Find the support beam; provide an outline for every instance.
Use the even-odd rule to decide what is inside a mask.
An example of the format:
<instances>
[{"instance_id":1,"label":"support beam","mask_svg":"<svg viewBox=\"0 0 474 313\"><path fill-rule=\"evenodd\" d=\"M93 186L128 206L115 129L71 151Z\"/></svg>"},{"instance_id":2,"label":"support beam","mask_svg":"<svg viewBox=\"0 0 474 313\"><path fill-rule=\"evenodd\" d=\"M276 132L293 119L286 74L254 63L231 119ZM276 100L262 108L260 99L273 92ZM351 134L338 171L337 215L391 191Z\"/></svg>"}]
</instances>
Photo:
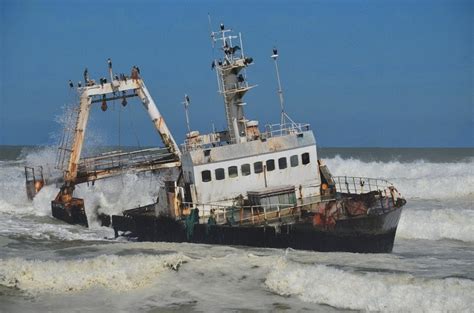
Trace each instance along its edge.
<instances>
[{"instance_id":1,"label":"support beam","mask_svg":"<svg viewBox=\"0 0 474 313\"><path fill-rule=\"evenodd\" d=\"M85 132L89 116L92 98L88 96L87 92L83 92L80 97L80 106L79 113L74 134L74 139L71 153L67 171L64 177L66 182L70 182L74 183L76 177L82 149L85 136Z\"/></svg>"},{"instance_id":2,"label":"support beam","mask_svg":"<svg viewBox=\"0 0 474 313\"><path fill-rule=\"evenodd\" d=\"M143 81L140 79L140 89L137 89L137 94L141 99L160 136L163 142L170 152L176 155L180 160L181 154L179 148L167 126L165 121L163 117L157 108L155 103L148 91Z\"/></svg>"}]
</instances>

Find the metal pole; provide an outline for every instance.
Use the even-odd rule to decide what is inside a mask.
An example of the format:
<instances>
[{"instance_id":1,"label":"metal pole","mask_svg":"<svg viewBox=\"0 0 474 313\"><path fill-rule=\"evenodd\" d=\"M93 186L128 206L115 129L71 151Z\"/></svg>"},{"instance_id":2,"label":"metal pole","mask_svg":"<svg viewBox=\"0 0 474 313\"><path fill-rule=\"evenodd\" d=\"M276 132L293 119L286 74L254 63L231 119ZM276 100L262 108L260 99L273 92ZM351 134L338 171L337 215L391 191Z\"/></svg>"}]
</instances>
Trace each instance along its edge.
<instances>
[{"instance_id":1,"label":"metal pole","mask_svg":"<svg viewBox=\"0 0 474 313\"><path fill-rule=\"evenodd\" d=\"M244 51L244 49L242 39L241 33L239 31L239 38L240 42L241 54L242 58L245 58Z\"/></svg>"},{"instance_id":2,"label":"metal pole","mask_svg":"<svg viewBox=\"0 0 474 313\"><path fill-rule=\"evenodd\" d=\"M191 132L190 127L189 117L188 108L190 104L190 102L189 98L186 93L185 96L184 101L183 103L185 108L186 122L187 126L188 134Z\"/></svg>"},{"instance_id":3,"label":"metal pole","mask_svg":"<svg viewBox=\"0 0 474 313\"><path fill-rule=\"evenodd\" d=\"M280 77L279 73L279 69L277 60L278 56L277 50L275 47L273 50L273 54L271 57L274 61L277 78L278 88L278 93L280 102L281 112L281 124L282 126L285 122L284 103L283 92L282 90Z\"/></svg>"}]
</instances>

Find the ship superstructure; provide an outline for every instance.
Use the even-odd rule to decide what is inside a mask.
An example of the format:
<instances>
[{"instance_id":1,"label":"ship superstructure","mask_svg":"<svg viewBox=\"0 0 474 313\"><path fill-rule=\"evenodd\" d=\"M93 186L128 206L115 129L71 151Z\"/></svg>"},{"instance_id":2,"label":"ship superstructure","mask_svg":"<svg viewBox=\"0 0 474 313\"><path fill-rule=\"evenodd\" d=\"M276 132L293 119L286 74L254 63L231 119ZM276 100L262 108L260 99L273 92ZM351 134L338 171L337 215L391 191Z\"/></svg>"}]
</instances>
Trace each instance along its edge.
<instances>
[{"instance_id":1,"label":"ship superstructure","mask_svg":"<svg viewBox=\"0 0 474 313\"><path fill-rule=\"evenodd\" d=\"M196 132L189 133L182 147L182 166L184 183L191 196L192 202L200 204L200 208L207 212L211 209L209 204L231 205L238 198L247 198L247 192L260 190L293 186L298 198L318 196L320 188L320 178L317 161L316 141L308 124L285 123L266 126L265 131L260 131L258 121L247 119L244 113L245 104L244 96L253 86L248 83L243 71L253 64L253 59L244 55L241 35L236 36L221 23L219 32L213 32L211 36L220 44L223 58L212 61L217 73L218 88L224 99L227 126L227 130L215 133L200 135ZM234 44L237 38L240 46Z\"/></svg>"}]
</instances>

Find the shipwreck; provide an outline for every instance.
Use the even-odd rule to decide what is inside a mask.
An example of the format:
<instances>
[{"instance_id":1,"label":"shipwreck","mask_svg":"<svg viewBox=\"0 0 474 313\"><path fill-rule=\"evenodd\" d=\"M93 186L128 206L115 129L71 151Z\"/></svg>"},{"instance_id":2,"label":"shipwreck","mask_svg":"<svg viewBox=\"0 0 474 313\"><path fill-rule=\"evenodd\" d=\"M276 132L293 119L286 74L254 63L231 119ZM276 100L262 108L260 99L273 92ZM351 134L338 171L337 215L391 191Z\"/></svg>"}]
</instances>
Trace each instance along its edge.
<instances>
[{"instance_id":1,"label":"shipwreck","mask_svg":"<svg viewBox=\"0 0 474 313\"><path fill-rule=\"evenodd\" d=\"M276 68L281 114L279 123L261 128L257 120L249 120L244 113L246 104L243 97L255 86L248 83L246 69L253 64L253 59L244 53L241 34L235 34L221 23L219 30L211 33L211 39L221 52L221 57L211 62L216 74L218 89L223 98L227 126L225 130L202 134L189 128L183 145L177 144L146 86L138 68L133 66L130 75L114 75L110 58L108 79L102 78L97 82L84 73L84 86L74 87L78 94L79 102L74 118L74 127L62 139L58 152L58 166L63 172L59 192L51 204L53 216L68 223L88 226L84 200L73 196L77 184L103 179L129 171L157 171L174 168L178 174L161 186L157 186L157 200L149 205L127 209L120 214L100 217L104 226L114 227L116 236L130 236L142 241L162 241L304 249L322 251L342 251L372 253L391 252L402 209L406 202L391 183L383 179L361 177L333 176L318 155L315 136L309 124L294 122L285 111L278 67L278 51L274 48L271 56ZM165 148L153 148L136 151L108 153L94 157L80 158L91 106L98 105L106 112L108 101L119 99L124 106L131 97L139 98L163 142ZM25 168L27 192L31 199L46 182L40 168ZM190 100L186 95L184 104L187 108Z\"/></svg>"}]
</instances>

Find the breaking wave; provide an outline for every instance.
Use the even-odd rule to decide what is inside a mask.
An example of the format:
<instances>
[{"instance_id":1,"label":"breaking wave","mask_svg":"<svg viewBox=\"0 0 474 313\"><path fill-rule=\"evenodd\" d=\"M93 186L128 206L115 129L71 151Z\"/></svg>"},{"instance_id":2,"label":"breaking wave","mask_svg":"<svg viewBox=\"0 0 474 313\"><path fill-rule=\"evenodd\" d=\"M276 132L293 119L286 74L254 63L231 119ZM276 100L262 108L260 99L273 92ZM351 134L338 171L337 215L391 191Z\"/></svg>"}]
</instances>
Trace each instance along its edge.
<instances>
[{"instance_id":1,"label":"breaking wave","mask_svg":"<svg viewBox=\"0 0 474 313\"><path fill-rule=\"evenodd\" d=\"M190 259L182 254L173 254L152 256L143 254L131 256L101 255L93 258L77 260L43 261L39 260L27 260L20 258L14 258L0 261L0 284L5 286L19 289L31 293L69 293L99 287L120 292L143 287L151 284L158 278L160 274L168 269L177 270L182 263Z\"/></svg>"},{"instance_id":2,"label":"breaking wave","mask_svg":"<svg viewBox=\"0 0 474 313\"><path fill-rule=\"evenodd\" d=\"M265 282L266 286L277 294L288 296L298 296L302 301L329 305L335 307L356 310L392 312L407 312L415 310L425 312L467 312L471 310L471 305L474 300L474 282L468 279L452 278L437 279L433 278L420 278L407 274L355 273L341 270L323 265L303 265L288 261L282 258L269 273Z\"/></svg>"},{"instance_id":3,"label":"breaking wave","mask_svg":"<svg viewBox=\"0 0 474 313\"><path fill-rule=\"evenodd\" d=\"M99 227L84 228L80 226L62 223L46 218L40 219L31 217L27 218L21 217L4 215L0 220L0 236L3 235L12 238L26 238L50 240L55 239L63 241L85 240L90 241L95 241L106 240L110 238L114 238L113 228Z\"/></svg>"},{"instance_id":4,"label":"breaking wave","mask_svg":"<svg viewBox=\"0 0 474 313\"><path fill-rule=\"evenodd\" d=\"M84 199L90 226L97 226L98 222L94 218L99 213L120 213L124 210L152 203L156 200L159 188L167 176L174 175L173 171L169 170L159 175L147 173L141 174L125 174L105 180L97 181L94 185L82 184L77 186L75 192L76 196ZM32 203L27 199L25 190L24 163L20 161L0 161L0 213L20 215L51 216L51 202L58 193L58 188L54 184L45 186L35 197ZM22 156L28 165L35 166L43 165L46 180L52 175L59 175L54 172L51 160L54 160L54 153L48 148L32 150Z\"/></svg>"},{"instance_id":5,"label":"breaking wave","mask_svg":"<svg viewBox=\"0 0 474 313\"><path fill-rule=\"evenodd\" d=\"M338 156L334 158L325 160L331 172L335 175L360 176L365 177L384 178L392 182L405 197L414 199L418 198L423 199L438 199L464 197L472 197L474 194L474 160L467 160L462 162L450 163L438 163L426 162L422 160L409 163L402 163L397 161L385 162L366 162L356 159L345 159Z\"/></svg>"},{"instance_id":6,"label":"breaking wave","mask_svg":"<svg viewBox=\"0 0 474 313\"><path fill-rule=\"evenodd\" d=\"M474 242L474 210L466 209L458 209L447 208L443 209L421 210L405 209L400 220L397 231L397 238L416 239L424 239L431 240L448 239L459 240L467 242Z\"/></svg>"}]
</instances>

